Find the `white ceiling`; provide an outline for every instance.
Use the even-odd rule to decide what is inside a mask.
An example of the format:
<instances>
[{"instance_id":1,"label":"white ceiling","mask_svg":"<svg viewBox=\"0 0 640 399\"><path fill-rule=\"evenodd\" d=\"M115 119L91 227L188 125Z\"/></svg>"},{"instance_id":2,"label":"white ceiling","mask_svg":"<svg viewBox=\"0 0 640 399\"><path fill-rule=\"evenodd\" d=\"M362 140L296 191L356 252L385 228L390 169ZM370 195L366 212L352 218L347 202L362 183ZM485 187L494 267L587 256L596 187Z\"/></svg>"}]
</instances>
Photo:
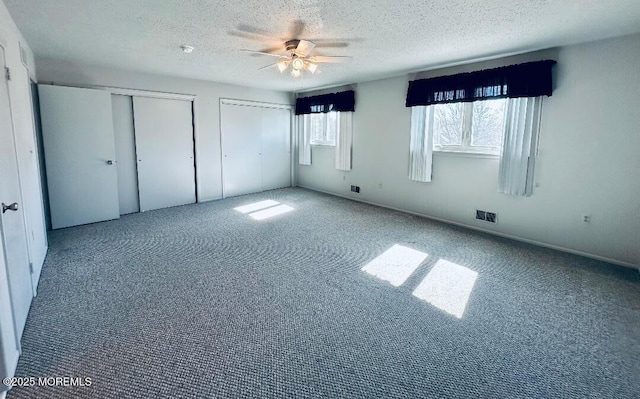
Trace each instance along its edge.
<instances>
[{"instance_id":1,"label":"white ceiling","mask_svg":"<svg viewBox=\"0 0 640 399\"><path fill-rule=\"evenodd\" d=\"M56 60L230 83L253 87L290 91L364 81L456 62L571 44L640 32L640 0L634 0L412 0L254 0L232 1L176 0L4 0L13 18L34 51L38 61ZM279 42L263 43L244 38L246 31L264 32L270 36L286 39L295 20L304 20L305 28L299 38L348 40L348 47L319 49L323 55L350 55L354 59L346 64L322 65L322 74L295 79L274 69L257 70L275 61L270 57L253 56L237 50L241 48L260 50L279 45ZM179 47L182 43L196 47L192 54L184 54Z\"/></svg>"}]
</instances>

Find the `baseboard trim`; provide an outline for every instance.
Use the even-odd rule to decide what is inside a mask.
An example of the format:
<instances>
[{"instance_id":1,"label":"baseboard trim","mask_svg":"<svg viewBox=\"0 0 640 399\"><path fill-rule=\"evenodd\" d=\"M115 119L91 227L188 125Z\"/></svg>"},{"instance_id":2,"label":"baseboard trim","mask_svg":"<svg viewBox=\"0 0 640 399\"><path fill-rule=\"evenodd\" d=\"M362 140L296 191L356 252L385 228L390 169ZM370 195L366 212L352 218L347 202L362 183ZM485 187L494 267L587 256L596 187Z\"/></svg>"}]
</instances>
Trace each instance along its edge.
<instances>
[{"instance_id":1,"label":"baseboard trim","mask_svg":"<svg viewBox=\"0 0 640 399\"><path fill-rule=\"evenodd\" d=\"M199 199L197 202L197 204L209 202L215 201L223 199L223 197L213 197L215 198Z\"/></svg>"},{"instance_id":2,"label":"baseboard trim","mask_svg":"<svg viewBox=\"0 0 640 399\"><path fill-rule=\"evenodd\" d=\"M535 240L489 230L480 227L436 217L424 214L386 205L374 202L351 197L344 195L304 185L297 184L297 187L319 192L343 198L350 200L384 208L409 214L473 230L482 232L501 237L542 247L556 250L597 260L637 270L640 272L640 266L634 264L589 253Z\"/></svg>"}]
</instances>

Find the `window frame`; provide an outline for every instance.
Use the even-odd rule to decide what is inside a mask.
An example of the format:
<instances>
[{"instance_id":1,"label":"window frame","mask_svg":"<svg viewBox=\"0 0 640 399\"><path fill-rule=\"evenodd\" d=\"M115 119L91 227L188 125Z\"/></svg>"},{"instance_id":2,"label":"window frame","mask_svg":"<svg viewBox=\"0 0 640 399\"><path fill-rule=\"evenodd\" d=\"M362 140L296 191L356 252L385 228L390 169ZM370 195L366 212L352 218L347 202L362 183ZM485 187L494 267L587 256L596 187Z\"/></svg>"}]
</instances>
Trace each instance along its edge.
<instances>
[{"instance_id":1,"label":"window frame","mask_svg":"<svg viewBox=\"0 0 640 399\"><path fill-rule=\"evenodd\" d=\"M426 107L427 114L424 122L430 124L426 127L434 134L434 143L432 149L434 153L468 155L487 157L500 157L502 149L502 143L504 139L504 123L499 147L479 146L471 146L473 130L473 114L474 102L463 102L462 142L460 145L436 145L435 140L434 119L435 110L434 106L430 106ZM507 112L508 100L505 100L504 111L505 117ZM483 101L493 101L489 99Z\"/></svg>"},{"instance_id":2,"label":"window frame","mask_svg":"<svg viewBox=\"0 0 640 399\"><path fill-rule=\"evenodd\" d=\"M324 126L323 137L325 140L315 140L311 137L313 137L313 132L310 132L310 138L311 136L310 144L311 146L336 147L337 134L339 127L340 120L339 116L340 112L338 111L331 111L326 113L315 113L309 114L310 116L317 115L322 115L324 119L323 126ZM336 136L333 141L326 140L327 136L328 130L328 113L335 113L336 117Z\"/></svg>"}]
</instances>

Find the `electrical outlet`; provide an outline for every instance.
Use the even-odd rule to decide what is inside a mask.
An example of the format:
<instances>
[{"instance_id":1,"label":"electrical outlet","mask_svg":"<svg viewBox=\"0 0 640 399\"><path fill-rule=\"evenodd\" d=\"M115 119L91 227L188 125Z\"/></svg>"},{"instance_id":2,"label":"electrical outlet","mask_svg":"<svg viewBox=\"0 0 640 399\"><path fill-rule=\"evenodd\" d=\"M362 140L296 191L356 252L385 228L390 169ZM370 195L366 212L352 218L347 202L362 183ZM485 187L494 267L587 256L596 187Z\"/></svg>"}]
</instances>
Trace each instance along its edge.
<instances>
[{"instance_id":1,"label":"electrical outlet","mask_svg":"<svg viewBox=\"0 0 640 399\"><path fill-rule=\"evenodd\" d=\"M379 182L377 186L379 188L377 189L382 189L383 187L383 182Z\"/></svg>"},{"instance_id":2,"label":"electrical outlet","mask_svg":"<svg viewBox=\"0 0 640 399\"><path fill-rule=\"evenodd\" d=\"M582 220L584 224L590 224L591 222L591 215L587 214L583 214L582 216Z\"/></svg>"}]
</instances>

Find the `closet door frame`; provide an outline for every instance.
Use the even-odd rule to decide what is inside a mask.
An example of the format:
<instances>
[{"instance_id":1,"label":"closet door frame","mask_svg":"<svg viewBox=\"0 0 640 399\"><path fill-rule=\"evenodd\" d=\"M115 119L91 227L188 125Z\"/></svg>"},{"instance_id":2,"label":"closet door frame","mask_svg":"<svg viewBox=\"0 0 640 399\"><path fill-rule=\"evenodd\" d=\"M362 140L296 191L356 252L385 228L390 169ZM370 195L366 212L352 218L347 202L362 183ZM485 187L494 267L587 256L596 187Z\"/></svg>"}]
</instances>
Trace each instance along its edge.
<instances>
[{"instance_id":1,"label":"closet door frame","mask_svg":"<svg viewBox=\"0 0 640 399\"><path fill-rule=\"evenodd\" d=\"M289 110L290 114L289 126L290 138L289 136L290 149L289 153L290 157L289 161L290 165L290 185L293 186L295 181L294 178L294 158L295 141L294 126L293 105L285 104L262 102L245 100L226 98L220 98L219 108L220 150L220 154L221 164L220 175L222 186L222 198L227 198L224 185L224 167L222 161L224 157L224 147L222 127L222 105L233 105L253 107L264 108L268 108Z\"/></svg>"}]
</instances>

